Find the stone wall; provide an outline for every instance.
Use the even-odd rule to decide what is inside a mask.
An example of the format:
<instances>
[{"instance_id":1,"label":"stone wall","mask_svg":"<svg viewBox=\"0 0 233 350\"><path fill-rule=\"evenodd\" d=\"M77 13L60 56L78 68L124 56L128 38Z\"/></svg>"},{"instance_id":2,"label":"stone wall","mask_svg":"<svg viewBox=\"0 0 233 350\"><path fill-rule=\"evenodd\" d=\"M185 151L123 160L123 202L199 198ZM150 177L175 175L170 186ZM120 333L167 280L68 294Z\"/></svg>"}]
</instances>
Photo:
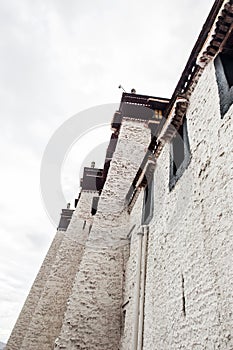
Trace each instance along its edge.
<instances>
[{"instance_id":1,"label":"stone wall","mask_svg":"<svg viewBox=\"0 0 233 350\"><path fill-rule=\"evenodd\" d=\"M44 287L43 292L38 303L22 344L20 350L47 350L52 348L55 340L59 333L62 325L62 322L67 305L67 301L71 291L75 275L77 273L88 233L88 228L86 227L83 231L83 221L78 216L78 206L72 216L71 222L64 236L64 238L59 248L55 259L51 269L50 274Z\"/></svg>"},{"instance_id":2,"label":"stone wall","mask_svg":"<svg viewBox=\"0 0 233 350\"><path fill-rule=\"evenodd\" d=\"M110 167L103 191L99 200L98 210L95 216L91 232L88 239L79 271L76 276L74 285L60 335L56 342L55 348L59 349L114 350L118 350L121 335L122 319L123 286L125 265L128 257L128 243L127 235L130 229L130 223L125 200L126 195L144 156L151 139L150 131L145 123L136 121L123 120L116 149Z\"/></svg>"},{"instance_id":3,"label":"stone wall","mask_svg":"<svg viewBox=\"0 0 233 350\"><path fill-rule=\"evenodd\" d=\"M54 342L60 331L64 315L67 305L67 301L70 294L74 279L79 267L87 237L89 233L89 224L84 227L83 221L80 217L80 205L78 205L72 216L71 221L66 232L58 232L47 255L23 308L16 325L8 342L6 350L34 350L47 350L53 348ZM93 194L90 196L85 193L81 195L82 202L86 202L86 206L89 210L91 206ZM88 207L88 201L90 202Z\"/></svg>"},{"instance_id":4,"label":"stone wall","mask_svg":"<svg viewBox=\"0 0 233 350\"><path fill-rule=\"evenodd\" d=\"M120 345L120 349L129 350L133 350L133 342L134 324L135 316L134 312L136 300L135 301L136 276L136 272L139 261L138 260L139 241L142 230L141 223L142 216L143 194L142 190L132 211L130 218L130 226L131 230L129 240L130 238L130 252L129 257L126 264L124 285L123 294L122 311L123 315L122 326L122 335Z\"/></svg>"},{"instance_id":5,"label":"stone wall","mask_svg":"<svg viewBox=\"0 0 233 350\"><path fill-rule=\"evenodd\" d=\"M99 192L97 191L82 191L81 194L80 198L77 205L78 215L78 217L84 221L89 225L91 225L93 221L93 217L91 214L92 207L92 203L93 197L99 197Z\"/></svg>"},{"instance_id":6,"label":"stone wall","mask_svg":"<svg viewBox=\"0 0 233 350\"><path fill-rule=\"evenodd\" d=\"M42 265L32 286L29 294L25 302L21 312L12 331L12 332L5 349L8 350L19 350L25 335L25 331L28 327L42 293L47 280L50 273L51 268L54 262L57 252L62 241L64 236L64 232L60 232L58 231L55 236L47 254Z\"/></svg>"},{"instance_id":7,"label":"stone wall","mask_svg":"<svg viewBox=\"0 0 233 350\"><path fill-rule=\"evenodd\" d=\"M207 65L192 95L187 113L187 123L191 153L191 161L187 169L170 192L169 188L170 146L166 145L158 161L154 177L154 217L149 228L148 260L147 265L143 349L148 350L154 349L159 350L193 349L198 350L211 349L233 350L233 319L232 315L233 305L233 247L232 206L233 172L232 168L233 160L233 143L232 106L222 120L220 114L218 91L213 62ZM124 338L131 334L132 313L126 313L125 330ZM134 274L135 264L132 258L131 265L129 260L127 275ZM131 256L135 255L137 245L131 245ZM127 341L122 349L131 349Z\"/></svg>"}]
</instances>

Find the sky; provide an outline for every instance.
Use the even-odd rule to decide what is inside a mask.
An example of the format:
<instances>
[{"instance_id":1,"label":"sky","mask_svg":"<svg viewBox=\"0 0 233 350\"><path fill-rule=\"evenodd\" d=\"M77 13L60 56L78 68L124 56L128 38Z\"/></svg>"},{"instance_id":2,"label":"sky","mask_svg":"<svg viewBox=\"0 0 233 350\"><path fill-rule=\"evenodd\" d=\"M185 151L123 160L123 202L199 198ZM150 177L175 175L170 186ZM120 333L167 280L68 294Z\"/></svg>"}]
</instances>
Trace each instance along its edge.
<instances>
[{"instance_id":1,"label":"sky","mask_svg":"<svg viewBox=\"0 0 233 350\"><path fill-rule=\"evenodd\" d=\"M76 114L81 128L85 127L85 117L82 111L107 104L120 103L121 92L118 88L120 83L128 92L134 87L138 93L169 98L172 94L203 24L213 4L213 0L116 0L83 0L1 0L0 5L0 107L1 127L0 150L1 167L0 178L0 319L0 341L6 342L56 231L56 227L49 216L42 198L40 186L40 171L42 159L47 145L57 130ZM89 165L91 159L97 160L97 165L101 166L101 157L110 134L109 127L100 117L100 125L80 136L77 131L77 142L70 144L61 172L61 185L66 201L73 203L79 189L79 178L83 165ZM108 115L110 124L112 115Z\"/></svg>"}]
</instances>

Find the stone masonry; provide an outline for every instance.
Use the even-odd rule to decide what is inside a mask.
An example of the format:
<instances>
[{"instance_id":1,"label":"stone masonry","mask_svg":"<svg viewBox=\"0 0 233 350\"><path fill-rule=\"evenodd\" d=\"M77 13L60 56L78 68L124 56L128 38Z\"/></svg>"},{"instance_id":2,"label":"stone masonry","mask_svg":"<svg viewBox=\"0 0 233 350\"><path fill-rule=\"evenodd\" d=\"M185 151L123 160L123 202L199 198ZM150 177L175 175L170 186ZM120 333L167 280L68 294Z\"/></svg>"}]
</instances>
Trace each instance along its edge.
<instances>
[{"instance_id":1,"label":"stone masonry","mask_svg":"<svg viewBox=\"0 0 233 350\"><path fill-rule=\"evenodd\" d=\"M136 170L140 165L151 138L150 131L145 123L134 121L123 120L117 146L103 191L100 198L98 209L80 266L69 301L60 337L56 342L55 349L89 349L102 350L117 349L120 341L122 316L121 310L125 263L128 256L128 245L127 234L129 230L129 216L125 210L125 196L130 187Z\"/></svg>"},{"instance_id":2,"label":"stone masonry","mask_svg":"<svg viewBox=\"0 0 233 350\"><path fill-rule=\"evenodd\" d=\"M66 303L70 293L75 275L77 272L82 255L89 229L88 224L83 230L83 219L80 218L80 206L79 204L74 212L69 226L66 232L58 232L53 242L27 299L7 345L6 349L12 350L27 349L33 350L34 349L51 349L57 336L59 335L65 310L66 310ZM93 194L88 197L91 206ZM87 197L85 193L80 196Z\"/></svg>"},{"instance_id":3,"label":"stone masonry","mask_svg":"<svg viewBox=\"0 0 233 350\"><path fill-rule=\"evenodd\" d=\"M170 145L165 147L158 162L154 177L154 216L149 228L149 242L148 246L143 343L143 349L170 350L182 349L209 350L219 349L226 350L233 350L233 319L232 315L233 307L233 232L232 221L233 207L232 200L233 178L233 146L232 142L233 130L232 118L233 108L221 119L219 107L218 90L215 75L214 64L209 62L192 95L186 117L188 126L188 132L192 158L188 168L170 192L169 187ZM127 279L126 284L128 291L125 296L125 301L129 300L126 309L126 316L122 350L131 349L133 314L133 295L132 288L134 284L135 269L138 245L134 243L137 238L135 229L133 233L130 255L126 272ZM136 218L141 212L140 205L136 205L134 214ZM137 201L142 202L140 196Z\"/></svg>"},{"instance_id":4,"label":"stone masonry","mask_svg":"<svg viewBox=\"0 0 233 350\"><path fill-rule=\"evenodd\" d=\"M19 316L15 326L7 343L6 350L17 350L21 348L22 343L25 336L25 329L27 329L30 323L46 283L59 248L62 241L64 237L64 232L58 231L55 236L47 254L42 265L32 286L29 294L26 300L22 310Z\"/></svg>"}]
</instances>

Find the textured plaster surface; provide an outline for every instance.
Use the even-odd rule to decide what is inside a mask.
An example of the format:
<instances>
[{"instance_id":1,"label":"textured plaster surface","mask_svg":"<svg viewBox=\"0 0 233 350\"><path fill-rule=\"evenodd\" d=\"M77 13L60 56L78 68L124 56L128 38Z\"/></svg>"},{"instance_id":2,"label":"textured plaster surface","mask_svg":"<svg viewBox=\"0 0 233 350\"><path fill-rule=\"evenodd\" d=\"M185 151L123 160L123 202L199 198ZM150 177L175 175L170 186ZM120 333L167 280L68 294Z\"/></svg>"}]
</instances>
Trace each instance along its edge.
<instances>
[{"instance_id":1,"label":"textured plaster surface","mask_svg":"<svg viewBox=\"0 0 233 350\"><path fill-rule=\"evenodd\" d=\"M49 275L50 271L55 259L57 252L62 241L64 236L64 232L59 232L59 230L56 234L47 254L42 265L32 286L29 294L26 300L9 339L5 350L19 350L25 335L25 331L28 327L35 311L37 305L40 298Z\"/></svg>"},{"instance_id":2,"label":"textured plaster surface","mask_svg":"<svg viewBox=\"0 0 233 350\"><path fill-rule=\"evenodd\" d=\"M39 273L36 280L42 288L38 289L33 286L31 291L29 297L33 304L33 310L27 301L19 317L24 321L19 324L20 328L16 326L15 338L19 339L23 333L23 339L20 344L16 349L9 343L7 349L11 350L15 349L19 350L47 350L53 348L54 342L60 331L68 297L69 297L75 276L77 272L88 233L88 226L83 231L83 221L79 217L79 208L77 207L73 214L70 224L66 232L59 232L56 236L53 244L49 252L50 259L48 265L46 259L42 266L46 266L46 278ZM62 240L59 245L59 236L62 235ZM26 318L29 314L29 319Z\"/></svg>"},{"instance_id":3,"label":"textured plaster surface","mask_svg":"<svg viewBox=\"0 0 233 350\"><path fill-rule=\"evenodd\" d=\"M77 207L78 215L79 218L85 220L88 224L92 224L93 220L93 216L91 214L92 207L92 203L93 197L99 197L99 192L97 191L82 191L81 194Z\"/></svg>"},{"instance_id":4,"label":"textured plaster surface","mask_svg":"<svg viewBox=\"0 0 233 350\"><path fill-rule=\"evenodd\" d=\"M74 286L68 302L68 307L62 329L61 336L57 339L55 349L114 349L118 349L120 337L121 313L122 292L123 284L123 272L125 264L125 260L128 254L128 248L126 245L121 248L111 248L97 250L92 248L87 248L81 263L79 272L76 277Z\"/></svg>"},{"instance_id":5,"label":"textured plaster surface","mask_svg":"<svg viewBox=\"0 0 233 350\"><path fill-rule=\"evenodd\" d=\"M146 282L143 350L174 350L178 349L211 350L217 349L226 350L233 350L233 292L233 237L232 216L233 206L232 202L233 182L233 126L232 122L233 106L221 120L218 93L213 63L210 63L206 68L192 95L187 113L187 123L192 157L188 168L176 184L173 190L169 193L169 167L170 163L169 144L165 147L158 161L154 177L154 217L150 225ZM132 319L132 313L126 313L124 337L130 339ZM126 276L132 276L135 269L135 262L129 260L127 267ZM137 246L131 245L131 256L135 255ZM127 341L123 345L123 350L130 349ZM132 283L128 277L127 283Z\"/></svg>"},{"instance_id":6,"label":"textured plaster surface","mask_svg":"<svg viewBox=\"0 0 233 350\"><path fill-rule=\"evenodd\" d=\"M122 241L126 240L125 230L120 228L122 226L129 225L129 215L127 215L125 197L134 179L135 175L139 168L151 139L151 134L150 130L145 123L141 122L125 120L123 119L117 145L110 167L107 179L104 186L98 205L98 210L95 216L93 227L87 244L94 245L122 245Z\"/></svg>"},{"instance_id":7,"label":"textured plaster surface","mask_svg":"<svg viewBox=\"0 0 233 350\"><path fill-rule=\"evenodd\" d=\"M126 264L124 286L123 292L122 313L124 313L124 317L122 321L122 332L121 336L120 349L128 350L132 350L133 343L132 343L134 320L134 310L136 301L135 299L136 273L138 261L138 252L139 246L138 242L139 238L139 233L140 235L142 231L141 222L142 217L143 195L143 190L139 196L137 201L131 213L130 221L131 225L130 226L132 230L131 232L130 243L129 251L130 251L129 257Z\"/></svg>"},{"instance_id":8,"label":"textured plaster surface","mask_svg":"<svg viewBox=\"0 0 233 350\"><path fill-rule=\"evenodd\" d=\"M67 310L60 337L56 341L55 349L110 350L117 350L119 346L122 323L122 307L124 272L126 261L128 257L128 247L129 243L127 237L130 227L129 216L126 211L125 200L126 195L143 158L150 141L150 131L144 123L132 121L123 121L116 149L109 170L107 179L99 201L98 210L95 216L92 229L86 245L85 252L77 274Z\"/></svg>"}]
</instances>

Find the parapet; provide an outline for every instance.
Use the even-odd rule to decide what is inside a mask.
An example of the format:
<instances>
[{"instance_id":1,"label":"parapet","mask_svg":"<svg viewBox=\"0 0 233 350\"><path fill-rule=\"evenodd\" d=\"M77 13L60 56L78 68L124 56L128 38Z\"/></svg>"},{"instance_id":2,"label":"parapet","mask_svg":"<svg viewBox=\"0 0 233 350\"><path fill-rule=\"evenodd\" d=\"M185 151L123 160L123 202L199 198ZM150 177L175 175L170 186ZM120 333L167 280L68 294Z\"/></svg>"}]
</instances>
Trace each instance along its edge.
<instances>
[{"instance_id":1,"label":"parapet","mask_svg":"<svg viewBox=\"0 0 233 350\"><path fill-rule=\"evenodd\" d=\"M61 217L60 220L57 230L60 231L66 231L71 220L74 210L70 209L62 209Z\"/></svg>"},{"instance_id":2,"label":"parapet","mask_svg":"<svg viewBox=\"0 0 233 350\"><path fill-rule=\"evenodd\" d=\"M127 119L142 121L147 121L150 127L154 124L160 124L162 118L165 114L165 112L170 100L165 98L155 97L150 96L146 95L142 95L133 93L123 93L122 95L121 102L119 108L115 113L112 120L111 126L114 131L118 131L121 125L122 118Z\"/></svg>"}]
</instances>

